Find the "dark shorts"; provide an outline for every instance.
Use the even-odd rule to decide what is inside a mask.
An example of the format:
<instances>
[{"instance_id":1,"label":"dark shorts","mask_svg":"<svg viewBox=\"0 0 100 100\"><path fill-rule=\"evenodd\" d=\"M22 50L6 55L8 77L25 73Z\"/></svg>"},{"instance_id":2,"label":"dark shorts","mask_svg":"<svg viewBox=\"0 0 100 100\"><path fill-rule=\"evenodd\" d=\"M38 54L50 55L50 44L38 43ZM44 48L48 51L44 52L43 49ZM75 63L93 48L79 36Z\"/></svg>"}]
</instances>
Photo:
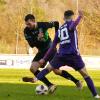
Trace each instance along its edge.
<instances>
[{"instance_id":1,"label":"dark shorts","mask_svg":"<svg viewBox=\"0 0 100 100\"><path fill-rule=\"evenodd\" d=\"M39 52L37 53L32 62L37 61L38 61L43 58L48 50L41 52ZM40 67L44 68L48 61L50 62L53 58L55 55L57 51L56 48L52 53L50 57L48 58L46 63L42 66Z\"/></svg>"},{"instance_id":2,"label":"dark shorts","mask_svg":"<svg viewBox=\"0 0 100 100\"><path fill-rule=\"evenodd\" d=\"M61 67L66 65L71 67L76 70L78 70L82 69L85 65L83 61L81 56L79 55L74 54L64 55L62 56L58 54L56 54L52 60L51 62L50 60L50 65L55 69L59 69Z\"/></svg>"}]
</instances>

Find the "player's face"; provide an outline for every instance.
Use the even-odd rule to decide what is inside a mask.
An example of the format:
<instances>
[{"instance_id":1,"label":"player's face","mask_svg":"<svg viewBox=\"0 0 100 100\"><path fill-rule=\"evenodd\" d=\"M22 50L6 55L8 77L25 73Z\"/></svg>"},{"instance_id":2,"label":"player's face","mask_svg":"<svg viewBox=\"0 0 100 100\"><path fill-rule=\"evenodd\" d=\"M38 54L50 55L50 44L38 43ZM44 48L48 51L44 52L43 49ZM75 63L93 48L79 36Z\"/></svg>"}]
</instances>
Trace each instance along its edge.
<instances>
[{"instance_id":1,"label":"player's face","mask_svg":"<svg viewBox=\"0 0 100 100\"><path fill-rule=\"evenodd\" d=\"M36 23L35 20L33 20L29 19L29 20L25 22L26 26L31 29L35 28Z\"/></svg>"}]
</instances>

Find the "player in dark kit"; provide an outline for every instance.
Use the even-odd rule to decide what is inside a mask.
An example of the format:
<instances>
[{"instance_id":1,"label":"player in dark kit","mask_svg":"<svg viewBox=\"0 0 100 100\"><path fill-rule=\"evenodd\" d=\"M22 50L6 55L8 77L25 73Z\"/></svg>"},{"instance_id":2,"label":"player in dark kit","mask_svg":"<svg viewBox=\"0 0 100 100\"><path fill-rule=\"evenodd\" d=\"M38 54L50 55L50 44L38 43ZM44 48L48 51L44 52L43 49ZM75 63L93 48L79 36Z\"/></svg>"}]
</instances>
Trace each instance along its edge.
<instances>
[{"instance_id":1,"label":"player in dark kit","mask_svg":"<svg viewBox=\"0 0 100 100\"><path fill-rule=\"evenodd\" d=\"M29 44L32 48L35 47L38 49L38 52L34 58L32 62L32 64L30 68L30 70L36 77L40 71L39 72L39 67L41 67L41 63L40 65L39 60L43 58L46 53L51 46L52 44L52 42L49 36L49 33L46 31L50 28L55 27L55 32L57 32L59 28L59 22L55 21L51 22L35 22L35 18L32 14L28 14L25 18L26 28L24 29L24 33L25 37ZM76 79L71 75L68 72L64 71L64 75L65 74L67 79L73 81L75 83L77 87L81 89L82 87L81 81L80 81ZM46 77L42 77L44 78L39 79L49 87L49 90L52 94L56 88L56 86L50 82L48 80ZM43 69L47 63L47 61L51 61L54 56L55 55L57 50L56 51L56 47L55 50L54 48L50 56L48 57L46 61L42 66ZM33 78L25 77L23 77L23 81L26 82L33 82Z\"/></svg>"},{"instance_id":2,"label":"player in dark kit","mask_svg":"<svg viewBox=\"0 0 100 100\"><path fill-rule=\"evenodd\" d=\"M48 57L50 56L57 44L58 43L60 43L59 50L50 63L51 66L50 66L43 70L38 74L36 78L34 78L34 82L35 82L41 79L46 75L53 70L53 71L57 73L58 71L58 75L61 75L66 76L62 73L64 72L58 69L62 66L63 66L67 65L71 67L80 73L83 77L87 84L87 85L91 92L94 97L95 98L100 99L100 97L97 93L96 88L95 90L94 84L92 80L88 74L86 69L85 66L85 65L80 55L78 48L78 42L76 26L78 25L80 21L83 16L82 12L80 11L79 10L79 15L77 19L74 21L73 22L72 18L74 14L74 12L70 10L66 11L65 10L64 17L65 23L62 25L56 33L55 36L53 43L51 47L48 51L44 57L44 58L39 61L41 64L42 65L46 60L47 62Z\"/></svg>"}]
</instances>

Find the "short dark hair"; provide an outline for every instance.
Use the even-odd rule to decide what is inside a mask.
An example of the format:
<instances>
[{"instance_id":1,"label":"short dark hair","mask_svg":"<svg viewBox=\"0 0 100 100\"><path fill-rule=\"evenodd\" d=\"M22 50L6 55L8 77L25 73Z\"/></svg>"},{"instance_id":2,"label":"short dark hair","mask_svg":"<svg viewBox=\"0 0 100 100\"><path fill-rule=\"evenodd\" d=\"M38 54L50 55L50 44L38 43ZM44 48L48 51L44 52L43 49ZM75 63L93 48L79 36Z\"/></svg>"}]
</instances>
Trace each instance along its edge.
<instances>
[{"instance_id":1,"label":"short dark hair","mask_svg":"<svg viewBox=\"0 0 100 100\"><path fill-rule=\"evenodd\" d=\"M34 20L35 18L35 16L31 14L27 14L25 17L25 21L28 21L29 19Z\"/></svg>"},{"instance_id":2,"label":"short dark hair","mask_svg":"<svg viewBox=\"0 0 100 100\"><path fill-rule=\"evenodd\" d=\"M64 12L64 17L69 17L75 14L74 13L72 10L68 10Z\"/></svg>"}]
</instances>

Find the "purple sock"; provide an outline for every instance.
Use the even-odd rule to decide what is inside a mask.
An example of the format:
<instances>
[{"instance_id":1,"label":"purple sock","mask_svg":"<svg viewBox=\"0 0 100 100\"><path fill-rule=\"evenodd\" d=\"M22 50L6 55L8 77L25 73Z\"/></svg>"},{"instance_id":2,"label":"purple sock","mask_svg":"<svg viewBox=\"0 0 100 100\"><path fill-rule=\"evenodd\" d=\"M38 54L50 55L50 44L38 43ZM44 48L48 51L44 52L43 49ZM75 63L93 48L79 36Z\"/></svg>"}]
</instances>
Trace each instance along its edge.
<instances>
[{"instance_id":1,"label":"purple sock","mask_svg":"<svg viewBox=\"0 0 100 100\"><path fill-rule=\"evenodd\" d=\"M38 73L37 78L39 80L43 79L49 72L48 69L43 69L42 71Z\"/></svg>"},{"instance_id":2,"label":"purple sock","mask_svg":"<svg viewBox=\"0 0 100 100\"><path fill-rule=\"evenodd\" d=\"M93 82L91 78L90 77L86 77L88 78L85 78L85 80L87 84L88 87L92 93L93 96L96 96L97 94L97 92Z\"/></svg>"}]
</instances>

